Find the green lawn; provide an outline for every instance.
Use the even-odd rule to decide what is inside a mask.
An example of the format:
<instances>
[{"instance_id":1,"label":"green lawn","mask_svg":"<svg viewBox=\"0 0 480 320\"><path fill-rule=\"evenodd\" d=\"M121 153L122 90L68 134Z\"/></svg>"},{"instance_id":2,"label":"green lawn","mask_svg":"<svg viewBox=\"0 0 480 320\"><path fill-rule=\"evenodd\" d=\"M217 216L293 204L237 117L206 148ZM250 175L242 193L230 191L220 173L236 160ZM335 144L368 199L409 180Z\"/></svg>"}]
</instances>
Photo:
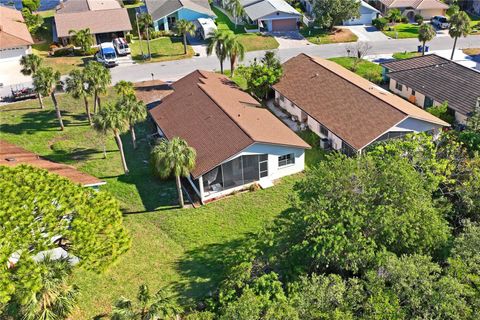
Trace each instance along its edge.
<instances>
[{"instance_id":1,"label":"green lawn","mask_svg":"<svg viewBox=\"0 0 480 320\"><path fill-rule=\"evenodd\" d=\"M305 27L300 30L301 34L310 42L317 45L333 43L337 43L356 42L359 38L349 30L342 28L337 29L333 32L326 30L314 28L310 27L310 28Z\"/></svg>"},{"instance_id":2,"label":"green lawn","mask_svg":"<svg viewBox=\"0 0 480 320\"><path fill-rule=\"evenodd\" d=\"M372 62L366 60L362 60L357 66L355 73L366 79L375 83L380 84L383 78L382 75L382 67L379 65ZM352 70L354 58L344 57L339 57L335 58L328 59L335 62L350 70Z\"/></svg>"},{"instance_id":3,"label":"green lawn","mask_svg":"<svg viewBox=\"0 0 480 320\"><path fill-rule=\"evenodd\" d=\"M410 52L404 51L406 52L398 52L393 54L392 57L395 59L400 60L407 59L415 57L421 56L421 53L415 52Z\"/></svg>"},{"instance_id":4,"label":"green lawn","mask_svg":"<svg viewBox=\"0 0 480 320\"><path fill-rule=\"evenodd\" d=\"M256 33L246 33L244 27L239 25L235 29L235 26L225 14L216 7L212 6L212 9L217 16L216 23L219 30L229 30L235 33L239 37L239 41L244 45L246 51L270 50L278 48L279 44L274 37L261 35Z\"/></svg>"},{"instance_id":5,"label":"green lawn","mask_svg":"<svg viewBox=\"0 0 480 320\"><path fill-rule=\"evenodd\" d=\"M398 37L399 39L408 38L417 38L418 34L419 26L417 25L406 23L399 23L392 27L387 27L387 28L383 33L389 37L394 38Z\"/></svg>"},{"instance_id":6,"label":"green lawn","mask_svg":"<svg viewBox=\"0 0 480 320\"><path fill-rule=\"evenodd\" d=\"M104 160L102 154L103 139L87 125L83 104L67 95L58 95L58 101L64 117L66 128L63 132L58 130L54 111L50 99L45 99L47 109L39 110L36 99L2 107L0 120L1 128L0 138L19 145L55 161L66 163L108 182L101 190L112 193L120 202L125 215L125 223L132 237L132 248L102 275L77 269L74 279L81 289L79 308L71 319L87 319L108 312L114 300L122 295L134 298L138 285L146 282L154 291L163 286L169 286L188 305L188 300L208 296L222 277L226 263L236 247L240 246L248 235L259 230L283 211L289 208L288 197L295 182L302 178L302 174L285 178L274 187L269 189L239 194L197 209L175 209L176 189L173 181L162 181L153 177L148 163L150 146L146 136L154 131L149 121L136 125L139 148L133 151L129 133L122 136L130 173L127 177L122 171L119 153L113 138L107 137L106 143L108 158ZM315 148L307 152L307 165L312 165L323 158L323 152ZM115 98L111 89L107 96L102 98L102 103L107 103Z\"/></svg>"},{"instance_id":7,"label":"green lawn","mask_svg":"<svg viewBox=\"0 0 480 320\"><path fill-rule=\"evenodd\" d=\"M472 34L475 34L480 33L480 16L478 15L469 14L471 21L470 25L472 28Z\"/></svg>"},{"instance_id":8,"label":"green lawn","mask_svg":"<svg viewBox=\"0 0 480 320\"><path fill-rule=\"evenodd\" d=\"M150 41L150 45L152 56L151 62L154 62L183 59L192 57L195 54L191 46L187 46L187 54L184 54L184 49L183 42L181 37L159 37L161 38L154 39ZM141 49L143 48L143 53L147 55L147 42L143 39L141 46L139 40L135 40L134 43L130 43L132 58L137 61L143 61L141 53Z\"/></svg>"}]
</instances>

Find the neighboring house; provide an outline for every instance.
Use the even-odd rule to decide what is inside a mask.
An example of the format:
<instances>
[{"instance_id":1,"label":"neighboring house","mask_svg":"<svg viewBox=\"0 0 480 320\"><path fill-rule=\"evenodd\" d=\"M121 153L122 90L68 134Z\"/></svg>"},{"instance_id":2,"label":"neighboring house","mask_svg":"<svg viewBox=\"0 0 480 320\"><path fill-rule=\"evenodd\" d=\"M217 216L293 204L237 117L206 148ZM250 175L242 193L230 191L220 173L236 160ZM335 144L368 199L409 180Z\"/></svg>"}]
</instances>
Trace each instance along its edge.
<instances>
[{"instance_id":1,"label":"neighboring house","mask_svg":"<svg viewBox=\"0 0 480 320\"><path fill-rule=\"evenodd\" d=\"M132 30L132 26L128 14L127 9L123 8L117 0L68 0L58 5L54 16L53 35L54 41L58 41L66 45L70 39L70 30L76 31L88 28L93 35L96 43L110 42L117 37L124 37L126 33Z\"/></svg>"},{"instance_id":2,"label":"neighboring house","mask_svg":"<svg viewBox=\"0 0 480 320\"><path fill-rule=\"evenodd\" d=\"M300 13L289 4L283 0L240 0L244 8L245 14L251 24L257 25L261 31L277 32L294 31L298 30L298 26L302 19L302 14Z\"/></svg>"},{"instance_id":3,"label":"neighboring house","mask_svg":"<svg viewBox=\"0 0 480 320\"><path fill-rule=\"evenodd\" d=\"M0 64L6 62L13 62L18 63L22 56L31 53L31 46L34 42L30 34L20 11L11 8L0 6Z\"/></svg>"},{"instance_id":4,"label":"neighboring house","mask_svg":"<svg viewBox=\"0 0 480 320\"><path fill-rule=\"evenodd\" d=\"M273 180L303 171L305 150L311 147L250 95L241 90L226 77L215 73L197 70L179 80L172 85L174 92L166 97L149 112L157 126L158 133L167 139L179 137L185 140L197 153L196 165L189 178L193 188L203 203L207 202L246 188L255 183L265 186L271 185Z\"/></svg>"},{"instance_id":5,"label":"neighboring house","mask_svg":"<svg viewBox=\"0 0 480 320\"><path fill-rule=\"evenodd\" d=\"M403 15L407 16L412 22L416 14L420 15L425 19L430 19L435 16L443 16L446 14L446 10L450 7L448 5L438 0L376 0L377 7L383 14L387 14L388 11L392 9L399 9Z\"/></svg>"},{"instance_id":6,"label":"neighboring house","mask_svg":"<svg viewBox=\"0 0 480 320\"><path fill-rule=\"evenodd\" d=\"M434 54L424 56L384 63L382 64L385 75L390 81L389 87L391 91L409 100L422 108L427 108L447 101L449 109L455 116L457 122L464 124L469 116L474 110L477 100L480 96L480 72Z\"/></svg>"},{"instance_id":7,"label":"neighboring house","mask_svg":"<svg viewBox=\"0 0 480 320\"><path fill-rule=\"evenodd\" d=\"M349 155L359 153L373 143L392 138L401 137L409 133L426 132L436 134L445 126L450 125L443 121L403 99L383 89L350 71L331 61L309 56L305 54L301 54L283 63L284 74L281 80L273 86L275 93L275 103L322 138L321 143Z\"/></svg>"},{"instance_id":8,"label":"neighboring house","mask_svg":"<svg viewBox=\"0 0 480 320\"><path fill-rule=\"evenodd\" d=\"M154 26L155 30L163 30L167 31L174 28L176 21L183 19L194 22L199 18L208 18L215 19L216 15L212 11L208 0L145 0L145 4L148 12L151 15L154 22Z\"/></svg>"},{"instance_id":9,"label":"neighboring house","mask_svg":"<svg viewBox=\"0 0 480 320\"><path fill-rule=\"evenodd\" d=\"M360 8L359 17L344 21L343 24L346 25L367 25L372 24L373 20L379 17L380 11L373 7L365 1L360 1ZM313 15L313 9L315 0L301 0L305 7L306 11L309 15Z\"/></svg>"},{"instance_id":10,"label":"neighboring house","mask_svg":"<svg viewBox=\"0 0 480 320\"><path fill-rule=\"evenodd\" d=\"M480 15L480 0L472 0L471 3L471 11L472 11L478 15Z\"/></svg>"},{"instance_id":11,"label":"neighboring house","mask_svg":"<svg viewBox=\"0 0 480 320\"><path fill-rule=\"evenodd\" d=\"M104 181L79 171L71 166L50 161L24 149L0 139L0 166L15 166L24 164L43 169L66 178L75 183L87 187L97 188L102 185L107 184Z\"/></svg>"}]
</instances>

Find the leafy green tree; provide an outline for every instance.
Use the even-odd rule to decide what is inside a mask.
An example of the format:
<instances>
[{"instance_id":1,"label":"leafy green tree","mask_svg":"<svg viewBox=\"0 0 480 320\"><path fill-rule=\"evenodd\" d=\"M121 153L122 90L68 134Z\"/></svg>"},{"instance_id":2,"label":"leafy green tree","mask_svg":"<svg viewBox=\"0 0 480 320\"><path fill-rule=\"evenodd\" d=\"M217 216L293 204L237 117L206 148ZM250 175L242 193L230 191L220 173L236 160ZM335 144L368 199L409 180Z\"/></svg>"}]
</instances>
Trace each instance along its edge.
<instances>
[{"instance_id":1,"label":"leafy green tree","mask_svg":"<svg viewBox=\"0 0 480 320\"><path fill-rule=\"evenodd\" d=\"M25 22L29 31L32 35L36 34L39 30L43 28L43 26L44 20L42 16L38 14L33 14L29 9L25 8L23 8L21 12Z\"/></svg>"},{"instance_id":2,"label":"leafy green tree","mask_svg":"<svg viewBox=\"0 0 480 320\"><path fill-rule=\"evenodd\" d=\"M423 23L419 28L418 34L418 38L419 40L422 44L422 55L425 55L425 49L426 43L432 40L433 40L436 35L436 32L433 26L430 24Z\"/></svg>"},{"instance_id":3,"label":"leafy green tree","mask_svg":"<svg viewBox=\"0 0 480 320\"><path fill-rule=\"evenodd\" d=\"M446 12L448 16L452 16L460 11L460 6L459 8L458 4L454 3L455 4L451 4L449 8L448 8Z\"/></svg>"},{"instance_id":4,"label":"leafy green tree","mask_svg":"<svg viewBox=\"0 0 480 320\"><path fill-rule=\"evenodd\" d=\"M145 105L142 101L138 101L135 96L129 95L131 96L127 96L119 101L120 107L123 112L127 118L130 130L133 146L135 150L137 146L136 141L135 124L145 120L147 116L147 110Z\"/></svg>"},{"instance_id":5,"label":"leafy green tree","mask_svg":"<svg viewBox=\"0 0 480 320\"><path fill-rule=\"evenodd\" d=\"M225 44L227 52L229 56L231 68L231 77L235 76L234 75L236 62L237 62L237 58L239 61L243 61L245 57L245 48L241 42L240 42L238 37L234 35L231 35L233 36L227 38L226 44Z\"/></svg>"},{"instance_id":6,"label":"leafy green tree","mask_svg":"<svg viewBox=\"0 0 480 320\"><path fill-rule=\"evenodd\" d=\"M450 124L453 124L455 120L454 116L449 113L448 106L448 101L446 101L439 105L435 105L426 109L426 111Z\"/></svg>"},{"instance_id":7,"label":"leafy green tree","mask_svg":"<svg viewBox=\"0 0 480 320\"><path fill-rule=\"evenodd\" d=\"M453 60L457 43L458 37L466 37L471 31L470 24L471 20L467 13L463 11L459 11L450 17L450 22L449 33L450 37L454 38L454 43L452 51L451 60Z\"/></svg>"},{"instance_id":8,"label":"leafy green tree","mask_svg":"<svg viewBox=\"0 0 480 320\"><path fill-rule=\"evenodd\" d=\"M22 0L22 4L23 8L24 8L28 9L31 13L37 11L40 6L40 0Z\"/></svg>"},{"instance_id":9,"label":"leafy green tree","mask_svg":"<svg viewBox=\"0 0 480 320\"><path fill-rule=\"evenodd\" d=\"M120 95L122 99L135 95L135 89L133 83L129 81L121 80L119 82L115 84L114 88L118 96L119 95Z\"/></svg>"},{"instance_id":10,"label":"leafy green tree","mask_svg":"<svg viewBox=\"0 0 480 320\"><path fill-rule=\"evenodd\" d=\"M231 37L231 32L218 29L211 33L209 40L207 48L207 55L211 55L214 51L220 63L220 70L222 74L224 73L223 64L228 55L226 44L228 38Z\"/></svg>"},{"instance_id":11,"label":"leafy green tree","mask_svg":"<svg viewBox=\"0 0 480 320\"><path fill-rule=\"evenodd\" d=\"M93 44L93 37L89 28L84 28L86 29L76 30L70 30L69 33L70 36L74 45L81 48L82 52L86 55L89 51L89 50Z\"/></svg>"},{"instance_id":12,"label":"leafy green tree","mask_svg":"<svg viewBox=\"0 0 480 320\"><path fill-rule=\"evenodd\" d=\"M387 18L388 18L390 22L396 23L401 21L402 17L402 14L400 10L398 9L390 9L387 14Z\"/></svg>"},{"instance_id":13,"label":"leafy green tree","mask_svg":"<svg viewBox=\"0 0 480 320\"><path fill-rule=\"evenodd\" d=\"M193 22L184 19L180 19L180 20L176 22L176 29L178 34L182 35L183 39L184 50L184 54L187 54L187 35L189 35L193 36L195 33L196 28Z\"/></svg>"},{"instance_id":14,"label":"leafy green tree","mask_svg":"<svg viewBox=\"0 0 480 320\"><path fill-rule=\"evenodd\" d=\"M93 125L88 99L88 97L92 95L91 89L87 81L86 76L84 70L75 69L70 72L68 77L66 81L66 91L75 99L83 99L84 101L86 114L88 119L89 125Z\"/></svg>"},{"instance_id":15,"label":"leafy green tree","mask_svg":"<svg viewBox=\"0 0 480 320\"><path fill-rule=\"evenodd\" d=\"M23 165L13 167L0 166L0 188L4 196L0 202L0 224L2 228L2 235L0 239L0 262L3 267L0 277L0 309L14 295L22 302L42 291L44 271L32 258L41 252L59 247L59 243L70 254L79 258L79 265L87 269L100 271L109 265L128 249L130 240L126 230L122 224L122 214L117 201L107 193L76 185L68 180L45 170ZM18 257L18 262L12 262L11 257Z\"/></svg>"},{"instance_id":16,"label":"leafy green tree","mask_svg":"<svg viewBox=\"0 0 480 320\"><path fill-rule=\"evenodd\" d=\"M316 18L316 22L320 27L325 28L329 30L333 30L336 25L340 25L343 21L359 17L360 15L360 2L353 0L323 0L321 1L316 1L313 8L313 12Z\"/></svg>"},{"instance_id":17,"label":"leafy green tree","mask_svg":"<svg viewBox=\"0 0 480 320\"><path fill-rule=\"evenodd\" d=\"M93 92L94 98L94 113L96 113L98 108L99 111L101 109L100 96L101 94L105 94L109 85L110 85L112 81L110 71L106 68L100 63L96 62L91 62L87 64L84 71L86 79L89 86Z\"/></svg>"},{"instance_id":18,"label":"leafy green tree","mask_svg":"<svg viewBox=\"0 0 480 320\"><path fill-rule=\"evenodd\" d=\"M151 294L147 285L143 284L140 287L137 295L137 304L126 298L122 297L118 299L113 308L110 318L112 320L140 320L163 319L173 319L178 317L181 313L182 309L174 297L167 291L162 289L153 295Z\"/></svg>"},{"instance_id":19,"label":"leafy green tree","mask_svg":"<svg viewBox=\"0 0 480 320\"><path fill-rule=\"evenodd\" d=\"M480 152L480 96L477 100L477 104L473 113L467 120L466 127L464 131L460 132L459 136L460 140L464 143L471 152Z\"/></svg>"},{"instance_id":20,"label":"leafy green tree","mask_svg":"<svg viewBox=\"0 0 480 320\"><path fill-rule=\"evenodd\" d=\"M154 147L151 154L153 167L156 174L157 174L162 178L167 178L173 175L175 177L180 206L184 208L184 202L181 184L180 177L187 177L195 166L196 160L196 151L188 145L186 141L178 137L175 137L169 141L164 139Z\"/></svg>"},{"instance_id":21,"label":"leafy green tree","mask_svg":"<svg viewBox=\"0 0 480 320\"><path fill-rule=\"evenodd\" d=\"M94 117L93 122L93 126L95 130L101 134L106 135L110 132L112 133L114 137L121 156L122 163L125 174L129 174L129 170L126 161L123 145L120 134L124 132L128 129L129 125L125 111L121 107L120 102L115 104L106 104Z\"/></svg>"},{"instance_id":22,"label":"leafy green tree","mask_svg":"<svg viewBox=\"0 0 480 320\"><path fill-rule=\"evenodd\" d=\"M26 55L21 57L20 62L21 67L22 67L20 71L24 75L34 75L39 70L43 63L43 59L39 56L34 54L28 54ZM37 90L37 95L41 109L44 109L44 105L42 97L42 96Z\"/></svg>"},{"instance_id":23,"label":"leafy green tree","mask_svg":"<svg viewBox=\"0 0 480 320\"><path fill-rule=\"evenodd\" d=\"M59 71L55 71L50 67L40 67L32 77L33 79L33 84L36 91L39 95L50 96L53 102L59 124L62 131L64 130L64 126L61 113L58 104L55 94L56 88L61 86L60 78L61 76Z\"/></svg>"}]
</instances>

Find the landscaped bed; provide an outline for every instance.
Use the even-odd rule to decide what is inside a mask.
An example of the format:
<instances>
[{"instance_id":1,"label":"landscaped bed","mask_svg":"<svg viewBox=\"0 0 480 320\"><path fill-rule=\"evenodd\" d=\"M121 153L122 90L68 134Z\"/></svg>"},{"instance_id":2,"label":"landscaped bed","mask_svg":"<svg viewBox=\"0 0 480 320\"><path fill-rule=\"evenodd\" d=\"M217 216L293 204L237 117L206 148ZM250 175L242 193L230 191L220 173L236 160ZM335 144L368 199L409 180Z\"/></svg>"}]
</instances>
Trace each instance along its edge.
<instances>
[{"instance_id":1,"label":"landscaped bed","mask_svg":"<svg viewBox=\"0 0 480 320\"><path fill-rule=\"evenodd\" d=\"M359 38L348 29L344 28L338 28L333 31L329 31L310 27L311 28L301 28L300 32L308 41L314 44L320 45L321 44L337 43L356 42Z\"/></svg>"},{"instance_id":2,"label":"landscaped bed","mask_svg":"<svg viewBox=\"0 0 480 320\"><path fill-rule=\"evenodd\" d=\"M393 26L387 26L385 31L383 31L384 34L391 38L396 38L400 39L409 38L417 38L418 34L419 26L414 24L406 23L398 23L400 24L396 24Z\"/></svg>"}]
</instances>

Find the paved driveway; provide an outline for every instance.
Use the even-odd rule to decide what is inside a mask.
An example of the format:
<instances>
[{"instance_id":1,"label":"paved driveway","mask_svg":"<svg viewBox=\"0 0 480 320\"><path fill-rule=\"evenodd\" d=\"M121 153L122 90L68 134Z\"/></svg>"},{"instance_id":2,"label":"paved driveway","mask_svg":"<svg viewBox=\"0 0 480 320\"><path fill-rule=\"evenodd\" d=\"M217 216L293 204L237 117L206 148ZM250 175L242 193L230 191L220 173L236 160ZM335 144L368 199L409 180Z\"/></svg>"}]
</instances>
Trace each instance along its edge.
<instances>
[{"instance_id":1,"label":"paved driveway","mask_svg":"<svg viewBox=\"0 0 480 320\"><path fill-rule=\"evenodd\" d=\"M4 87L11 86L9 85L20 83L31 81L31 76L25 76L20 73L21 67L18 61L9 61L7 62L0 62L0 84L3 83Z\"/></svg>"},{"instance_id":2,"label":"paved driveway","mask_svg":"<svg viewBox=\"0 0 480 320\"><path fill-rule=\"evenodd\" d=\"M298 48L304 47L307 46L312 45L309 41L304 38L300 33L295 31L290 31L292 32L275 32L267 33L272 36L276 39L279 44L279 49Z\"/></svg>"},{"instance_id":3,"label":"paved driveway","mask_svg":"<svg viewBox=\"0 0 480 320\"><path fill-rule=\"evenodd\" d=\"M388 40L388 37L380 31L376 29L376 28L370 25L360 25L356 26L344 26L344 28L346 28L353 32L354 34L358 36L358 40L360 41L367 42L372 42L383 41Z\"/></svg>"}]
</instances>

